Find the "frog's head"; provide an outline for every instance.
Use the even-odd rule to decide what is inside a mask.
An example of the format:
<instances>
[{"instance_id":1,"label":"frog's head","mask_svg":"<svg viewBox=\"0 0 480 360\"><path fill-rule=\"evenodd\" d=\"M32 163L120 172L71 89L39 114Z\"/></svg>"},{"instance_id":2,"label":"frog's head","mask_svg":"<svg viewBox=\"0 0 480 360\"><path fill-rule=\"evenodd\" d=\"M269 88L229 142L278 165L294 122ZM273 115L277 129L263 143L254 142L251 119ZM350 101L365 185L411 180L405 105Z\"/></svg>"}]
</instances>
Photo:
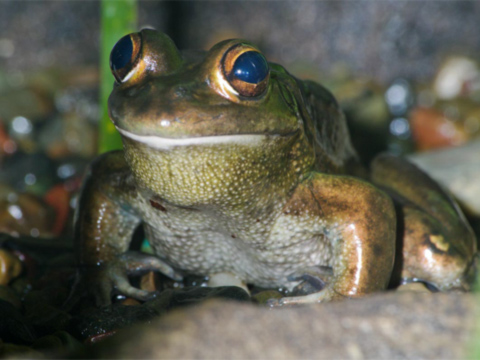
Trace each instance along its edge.
<instances>
[{"instance_id":1,"label":"frog's head","mask_svg":"<svg viewBox=\"0 0 480 360\"><path fill-rule=\"evenodd\" d=\"M313 151L303 135L303 121L299 114L298 103L302 97L297 81L279 65L269 64L255 46L244 40L226 40L216 45L205 54L195 53L180 53L169 37L153 30L144 29L140 32L125 36L113 47L110 63L116 82L109 100L109 111L111 119L123 137L126 156L135 176L150 189L160 179L146 179L145 170L159 163L159 171L182 166L183 178L191 169L193 177L212 176L199 168L209 163L210 171L233 172L238 170L239 162L243 162L243 172L252 174L245 181L253 182L264 181L267 175L273 177L284 168L292 168L292 175L301 176L313 162ZM173 180L178 187L181 176ZM301 158L301 167L295 158ZM167 185L162 184L163 192ZM166 181L164 174L161 181Z\"/></svg>"},{"instance_id":2,"label":"frog's head","mask_svg":"<svg viewBox=\"0 0 480 360\"><path fill-rule=\"evenodd\" d=\"M110 117L122 135L159 148L166 148L177 145L225 141L236 141L235 135L288 136L298 132L302 125L297 114L294 92L298 90L294 81L281 66L269 64L256 47L244 40L227 40L216 45L204 56L197 54L181 55L170 38L163 33L145 29L140 32L125 36L116 44L111 54L111 69L117 81L109 100Z\"/></svg>"}]
</instances>

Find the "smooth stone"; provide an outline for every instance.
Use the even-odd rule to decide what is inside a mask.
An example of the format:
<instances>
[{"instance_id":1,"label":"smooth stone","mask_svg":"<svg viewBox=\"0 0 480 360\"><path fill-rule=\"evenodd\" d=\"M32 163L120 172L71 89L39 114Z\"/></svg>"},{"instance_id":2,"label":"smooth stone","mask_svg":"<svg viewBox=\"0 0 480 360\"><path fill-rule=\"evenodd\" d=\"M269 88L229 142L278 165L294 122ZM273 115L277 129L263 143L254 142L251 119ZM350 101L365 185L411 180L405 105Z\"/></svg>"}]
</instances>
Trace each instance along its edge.
<instances>
[{"instance_id":1,"label":"smooth stone","mask_svg":"<svg viewBox=\"0 0 480 360\"><path fill-rule=\"evenodd\" d=\"M48 237L52 235L51 230L55 220L55 215L54 210L39 197L28 193L22 193L14 190L10 187L0 182L0 233L6 233L17 236L22 235L37 237Z\"/></svg>"},{"instance_id":2,"label":"smooth stone","mask_svg":"<svg viewBox=\"0 0 480 360\"><path fill-rule=\"evenodd\" d=\"M293 308L271 309L246 303L238 303L215 300L168 314L148 325L135 327L119 333L91 349L93 358L222 358L237 359L260 358L290 359L297 358L337 358L350 359L377 358L381 359L402 358L465 358L471 348L470 342L476 333L477 312L480 299L472 294L430 294L407 292L391 292L353 300Z\"/></svg>"},{"instance_id":3,"label":"smooth stone","mask_svg":"<svg viewBox=\"0 0 480 360\"><path fill-rule=\"evenodd\" d=\"M411 111L409 117L409 121L413 139L415 140L416 149L420 151L425 151L461 145L466 143L471 135L467 132L462 120L449 117L445 115L446 110L440 107L436 108L426 108L418 107ZM449 108L457 108L452 103Z\"/></svg>"},{"instance_id":4,"label":"smooth stone","mask_svg":"<svg viewBox=\"0 0 480 360\"><path fill-rule=\"evenodd\" d=\"M20 192L28 191L36 195L42 195L52 186L55 180L56 167L54 162L43 152L28 153L18 152L6 159L2 166L2 172L0 172L0 182L10 185Z\"/></svg>"},{"instance_id":5,"label":"smooth stone","mask_svg":"<svg viewBox=\"0 0 480 360\"><path fill-rule=\"evenodd\" d=\"M19 258L17 257L9 251L4 249L0 249L0 285L8 285L12 279L17 278L20 274L22 270L22 264Z\"/></svg>"},{"instance_id":6,"label":"smooth stone","mask_svg":"<svg viewBox=\"0 0 480 360\"><path fill-rule=\"evenodd\" d=\"M434 179L447 188L467 211L469 213L476 216L480 216L480 140L476 140L468 143L466 145L428 152L415 154L408 157L411 161L430 175Z\"/></svg>"}]
</instances>

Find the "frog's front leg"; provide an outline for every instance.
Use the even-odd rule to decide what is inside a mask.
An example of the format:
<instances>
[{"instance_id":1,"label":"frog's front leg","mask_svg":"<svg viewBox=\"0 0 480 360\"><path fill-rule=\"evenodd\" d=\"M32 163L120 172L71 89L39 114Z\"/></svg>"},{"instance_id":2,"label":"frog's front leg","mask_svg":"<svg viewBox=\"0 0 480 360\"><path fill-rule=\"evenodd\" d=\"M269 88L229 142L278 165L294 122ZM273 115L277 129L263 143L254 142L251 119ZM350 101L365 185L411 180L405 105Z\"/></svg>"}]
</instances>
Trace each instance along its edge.
<instances>
[{"instance_id":1,"label":"frog's front leg","mask_svg":"<svg viewBox=\"0 0 480 360\"><path fill-rule=\"evenodd\" d=\"M127 276L149 270L159 271L173 278L180 278L173 269L156 257L140 253L128 252L133 233L142 220L136 213L132 204L136 201L138 194L134 185L131 181L128 168L122 152L111 152L101 156L92 163L83 188L76 215L75 234L75 244L77 260L81 270L80 284L77 288L85 289L94 295L97 306L111 303L111 293L114 288L120 293L137 299L144 300L153 295L148 292L131 286Z\"/></svg>"},{"instance_id":2,"label":"frog's front leg","mask_svg":"<svg viewBox=\"0 0 480 360\"><path fill-rule=\"evenodd\" d=\"M322 225L317 229L324 229L318 241L324 241L328 246L319 248L321 252L326 252L325 248L330 248L330 254L322 254L318 258L328 259L326 263L308 265L329 266L334 270L329 284L321 291L305 296L283 298L271 305L279 305L327 301L335 298L360 296L386 288L389 282L394 263L396 219L393 204L388 196L370 184L355 178L314 173L297 187L293 195L284 208L284 215L298 220L297 228L301 230L306 218Z\"/></svg>"}]
</instances>

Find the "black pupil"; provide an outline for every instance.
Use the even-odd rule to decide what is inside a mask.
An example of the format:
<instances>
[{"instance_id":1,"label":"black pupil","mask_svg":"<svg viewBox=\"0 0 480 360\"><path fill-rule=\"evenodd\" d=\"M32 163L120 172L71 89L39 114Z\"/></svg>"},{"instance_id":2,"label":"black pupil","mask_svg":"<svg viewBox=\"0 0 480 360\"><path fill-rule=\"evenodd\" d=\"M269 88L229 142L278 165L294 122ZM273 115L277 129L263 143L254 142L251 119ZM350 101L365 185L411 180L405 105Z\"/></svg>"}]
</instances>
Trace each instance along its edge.
<instances>
[{"instance_id":1,"label":"black pupil","mask_svg":"<svg viewBox=\"0 0 480 360\"><path fill-rule=\"evenodd\" d=\"M110 57L110 66L112 70L116 70L120 69L124 67L131 61L133 50L133 45L131 40L130 35L126 35L117 42L111 52Z\"/></svg>"},{"instance_id":2,"label":"black pupil","mask_svg":"<svg viewBox=\"0 0 480 360\"><path fill-rule=\"evenodd\" d=\"M233 67L233 74L239 79L243 81L248 83L257 84L264 80L268 74L268 65L264 57L259 53L255 51L249 51L244 53L237 58Z\"/></svg>"}]
</instances>

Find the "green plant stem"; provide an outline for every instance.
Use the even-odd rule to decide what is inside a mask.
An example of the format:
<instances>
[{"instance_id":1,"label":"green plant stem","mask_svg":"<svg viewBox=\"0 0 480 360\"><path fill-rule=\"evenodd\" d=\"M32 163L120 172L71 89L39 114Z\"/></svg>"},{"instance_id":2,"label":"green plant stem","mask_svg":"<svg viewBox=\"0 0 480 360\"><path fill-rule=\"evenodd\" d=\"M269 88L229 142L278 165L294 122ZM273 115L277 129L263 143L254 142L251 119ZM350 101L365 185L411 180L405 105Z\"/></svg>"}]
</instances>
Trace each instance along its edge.
<instances>
[{"instance_id":1,"label":"green plant stem","mask_svg":"<svg viewBox=\"0 0 480 360\"><path fill-rule=\"evenodd\" d=\"M109 60L111 50L117 41L122 37L127 34L137 30L137 4L136 0L101 0L101 40L100 44L101 58L100 70L101 76L101 92L100 96L101 106L101 117L99 129L99 153L121 148L122 145L120 136L109 118L107 105L108 97L112 89L114 79L110 71Z\"/></svg>"}]
</instances>

